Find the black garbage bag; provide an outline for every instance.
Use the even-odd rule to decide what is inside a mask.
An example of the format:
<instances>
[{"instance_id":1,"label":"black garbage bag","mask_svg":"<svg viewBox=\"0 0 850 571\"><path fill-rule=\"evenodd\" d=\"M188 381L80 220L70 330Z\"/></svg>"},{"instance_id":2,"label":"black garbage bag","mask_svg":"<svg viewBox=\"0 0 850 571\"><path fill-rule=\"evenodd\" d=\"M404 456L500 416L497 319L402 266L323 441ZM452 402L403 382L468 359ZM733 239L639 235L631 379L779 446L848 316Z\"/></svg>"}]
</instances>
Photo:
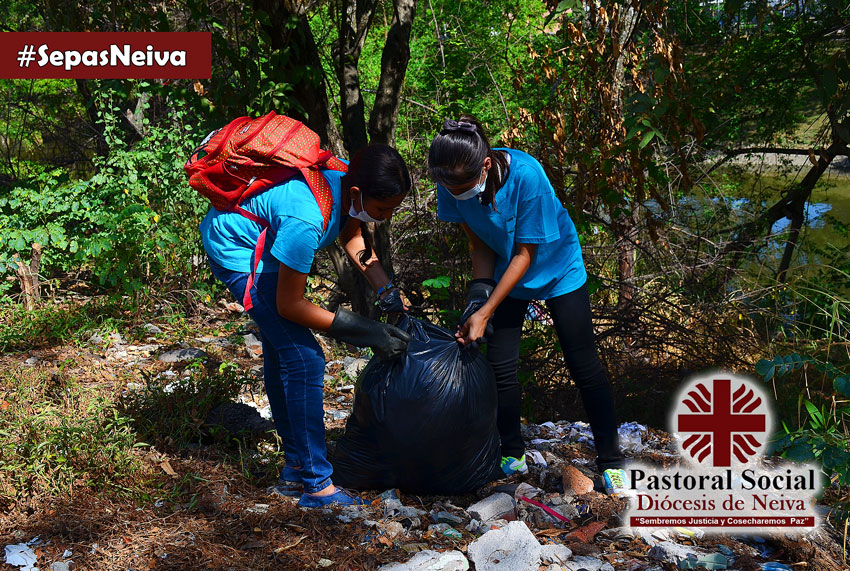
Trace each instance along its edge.
<instances>
[{"instance_id":1,"label":"black garbage bag","mask_svg":"<svg viewBox=\"0 0 850 571\"><path fill-rule=\"evenodd\" d=\"M345 434L338 439L332 459L334 483L345 487L380 490L397 487L408 492L454 494L471 491L500 476L500 443L496 425L497 397L493 370L479 350L461 347L449 331L426 321L403 316L397 326L414 336L404 357L384 363L374 357L362 372L356 386L353 412L347 423Z\"/></svg>"}]
</instances>

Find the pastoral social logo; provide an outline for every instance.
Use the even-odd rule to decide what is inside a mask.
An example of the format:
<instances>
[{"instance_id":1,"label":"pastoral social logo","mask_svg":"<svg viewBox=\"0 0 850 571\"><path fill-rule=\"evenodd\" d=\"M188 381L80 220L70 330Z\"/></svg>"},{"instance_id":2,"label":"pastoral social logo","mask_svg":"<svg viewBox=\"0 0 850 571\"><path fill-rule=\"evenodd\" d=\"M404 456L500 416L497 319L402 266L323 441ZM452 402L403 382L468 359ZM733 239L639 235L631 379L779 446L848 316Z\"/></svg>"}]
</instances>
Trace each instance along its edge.
<instances>
[{"instance_id":1,"label":"pastoral social logo","mask_svg":"<svg viewBox=\"0 0 850 571\"><path fill-rule=\"evenodd\" d=\"M758 456L769 438L770 414L767 396L762 388L748 379L725 377L721 374L716 378L692 380L681 392L673 416L673 422L679 435L684 436L685 440L677 440L682 454L698 464L716 467L730 467L733 463L746 464Z\"/></svg>"},{"instance_id":2,"label":"pastoral social logo","mask_svg":"<svg viewBox=\"0 0 850 571\"><path fill-rule=\"evenodd\" d=\"M822 485L819 467L814 464L798 464L763 455L773 433L772 396L755 380L725 372L717 372L696 377L683 384L673 401L669 423L680 465L663 468L636 461L627 468L632 496L626 519L632 528L689 527L703 529L706 533L727 531L758 533L769 531L793 534L810 531L819 524L813 507Z\"/></svg>"}]
</instances>

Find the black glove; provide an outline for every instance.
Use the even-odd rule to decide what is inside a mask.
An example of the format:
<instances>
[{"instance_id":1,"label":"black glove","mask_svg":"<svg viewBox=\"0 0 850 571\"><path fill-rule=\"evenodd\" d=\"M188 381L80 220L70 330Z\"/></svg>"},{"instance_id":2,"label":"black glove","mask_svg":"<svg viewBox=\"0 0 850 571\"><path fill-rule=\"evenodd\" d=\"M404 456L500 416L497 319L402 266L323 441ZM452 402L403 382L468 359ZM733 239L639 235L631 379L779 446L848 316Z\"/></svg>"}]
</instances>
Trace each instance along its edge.
<instances>
[{"instance_id":1,"label":"black glove","mask_svg":"<svg viewBox=\"0 0 850 571\"><path fill-rule=\"evenodd\" d=\"M497 284L495 280L486 278L479 278L471 281L467 287L466 306L462 314L459 325L462 327L470 316L479 310L487 301L495 288ZM494 330L491 321L488 321L484 332L485 339L493 334ZM478 343L484 340L476 340Z\"/></svg>"},{"instance_id":2,"label":"black glove","mask_svg":"<svg viewBox=\"0 0 850 571\"><path fill-rule=\"evenodd\" d=\"M380 310L385 313L400 313L406 311L401 296L400 290L392 287L384 297L378 300L377 305Z\"/></svg>"},{"instance_id":3,"label":"black glove","mask_svg":"<svg viewBox=\"0 0 850 571\"><path fill-rule=\"evenodd\" d=\"M382 361L399 357L404 353L412 336L397 327L373 320L342 308L336 311L331 327L327 330L327 335L335 339L360 347L367 346L371 347L376 356Z\"/></svg>"}]
</instances>

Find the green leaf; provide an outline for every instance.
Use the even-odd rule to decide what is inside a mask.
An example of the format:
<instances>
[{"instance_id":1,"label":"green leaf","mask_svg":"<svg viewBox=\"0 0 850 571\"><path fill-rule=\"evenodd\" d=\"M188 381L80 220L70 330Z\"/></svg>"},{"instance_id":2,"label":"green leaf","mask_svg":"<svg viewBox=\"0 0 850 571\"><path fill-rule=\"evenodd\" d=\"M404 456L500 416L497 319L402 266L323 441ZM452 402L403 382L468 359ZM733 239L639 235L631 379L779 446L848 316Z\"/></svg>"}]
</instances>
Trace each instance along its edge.
<instances>
[{"instance_id":1,"label":"green leaf","mask_svg":"<svg viewBox=\"0 0 850 571\"><path fill-rule=\"evenodd\" d=\"M755 369L757 373L765 378L765 380L768 380L768 374L772 374L773 369L773 365L772 361L765 359L760 359L756 364Z\"/></svg>"},{"instance_id":2,"label":"green leaf","mask_svg":"<svg viewBox=\"0 0 850 571\"><path fill-rule=\"evenodd\" d=\"M653 130L646 133L643 137L639 145L639 148L642 149L646 147L656 135L656 131Z\"/></svg>"},{"instance_id":3,"label":"green leaf","mask_svg":"<svg viewBox=\"0 0 850 571\"><path fill-rule=\"evenodd\" d=\"M450 282L450 278L447 276L441 276L434 278L422 281L423 286L436 289L445 288L449 287Z\"/></svg>"},{"instance_id":4,"label":"green leaf","mask_svg":"<svg viewBox=\"0 0 850 571\"><path fill-rule=\"evenodd\" d=\"M839 376L834 379L833 384L834 390L841 395L850 397L850 376Z\"/></svg>"},{"instance_id":5,"label":"green leaf","mask_svg":"<svg viewBox=\"0 0 850 571\"><path fill-rule=\"evenodd\" d=\"M808 462L814 460L815 456L810 443L809 443L808 439L798 439L783 453L783 457L787 458L795 462Z\"/></svg>"}]
</instances>

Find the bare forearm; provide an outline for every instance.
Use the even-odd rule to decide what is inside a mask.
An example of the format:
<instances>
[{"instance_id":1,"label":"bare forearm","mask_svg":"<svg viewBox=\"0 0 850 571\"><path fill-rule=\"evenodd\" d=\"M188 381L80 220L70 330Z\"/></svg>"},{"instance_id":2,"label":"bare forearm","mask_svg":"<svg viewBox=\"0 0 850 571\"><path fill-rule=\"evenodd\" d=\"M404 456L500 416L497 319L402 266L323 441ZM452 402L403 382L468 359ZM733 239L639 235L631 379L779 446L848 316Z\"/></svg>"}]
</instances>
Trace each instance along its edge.
<instances>
[{"instance_id":1,"label":"bare forearm","mask_svg":"<svg viewBox=\"0 0 850 571\"><path fill-rule=\"evenodd\" d=\"M523 244L518 250L511 260L507 268L485 304L481 307L481 311L485 312L487 316L492 316L496 309L520 281L530 267L536 248L534 245L527 245Z\"/></svg>"},{"instance_id":2,"label":"bare forearm","mask_svg":"<svg viewBox=\"0 0 850 571\"><path fill-rule=\"evenodd\" d=\"M471 254L472 260L473 279L492 279L494 275L495 263L495 256L493 251L488 246L473 248Z\"/></svg>"},{"instance_id":3,"label":"bare forearm","mask_svg":"<svg viewBox=\"0 0 850 571\"><path fill-rule=\"evenodd\" d=\"M278 304L278 313L283 317L288 320L308 328L319 331L325 331L329 329L334 318L334 314L322 308L303 298L290 303Z\"/></svg>"},{"instance_id":4,"label":"bare forearm","mask_svg":"<svg viewBox=\"0 0 850 571\"><path fill-rule=\"evenodd\" d=\"M365 243L361 234L357 231L342 245L352 263L359 269L375 291L387 284L390 280L379 261L374 252L369 260L364 265L360 260L360 255L365 249Z\"/></svg>"}]
</instances>

